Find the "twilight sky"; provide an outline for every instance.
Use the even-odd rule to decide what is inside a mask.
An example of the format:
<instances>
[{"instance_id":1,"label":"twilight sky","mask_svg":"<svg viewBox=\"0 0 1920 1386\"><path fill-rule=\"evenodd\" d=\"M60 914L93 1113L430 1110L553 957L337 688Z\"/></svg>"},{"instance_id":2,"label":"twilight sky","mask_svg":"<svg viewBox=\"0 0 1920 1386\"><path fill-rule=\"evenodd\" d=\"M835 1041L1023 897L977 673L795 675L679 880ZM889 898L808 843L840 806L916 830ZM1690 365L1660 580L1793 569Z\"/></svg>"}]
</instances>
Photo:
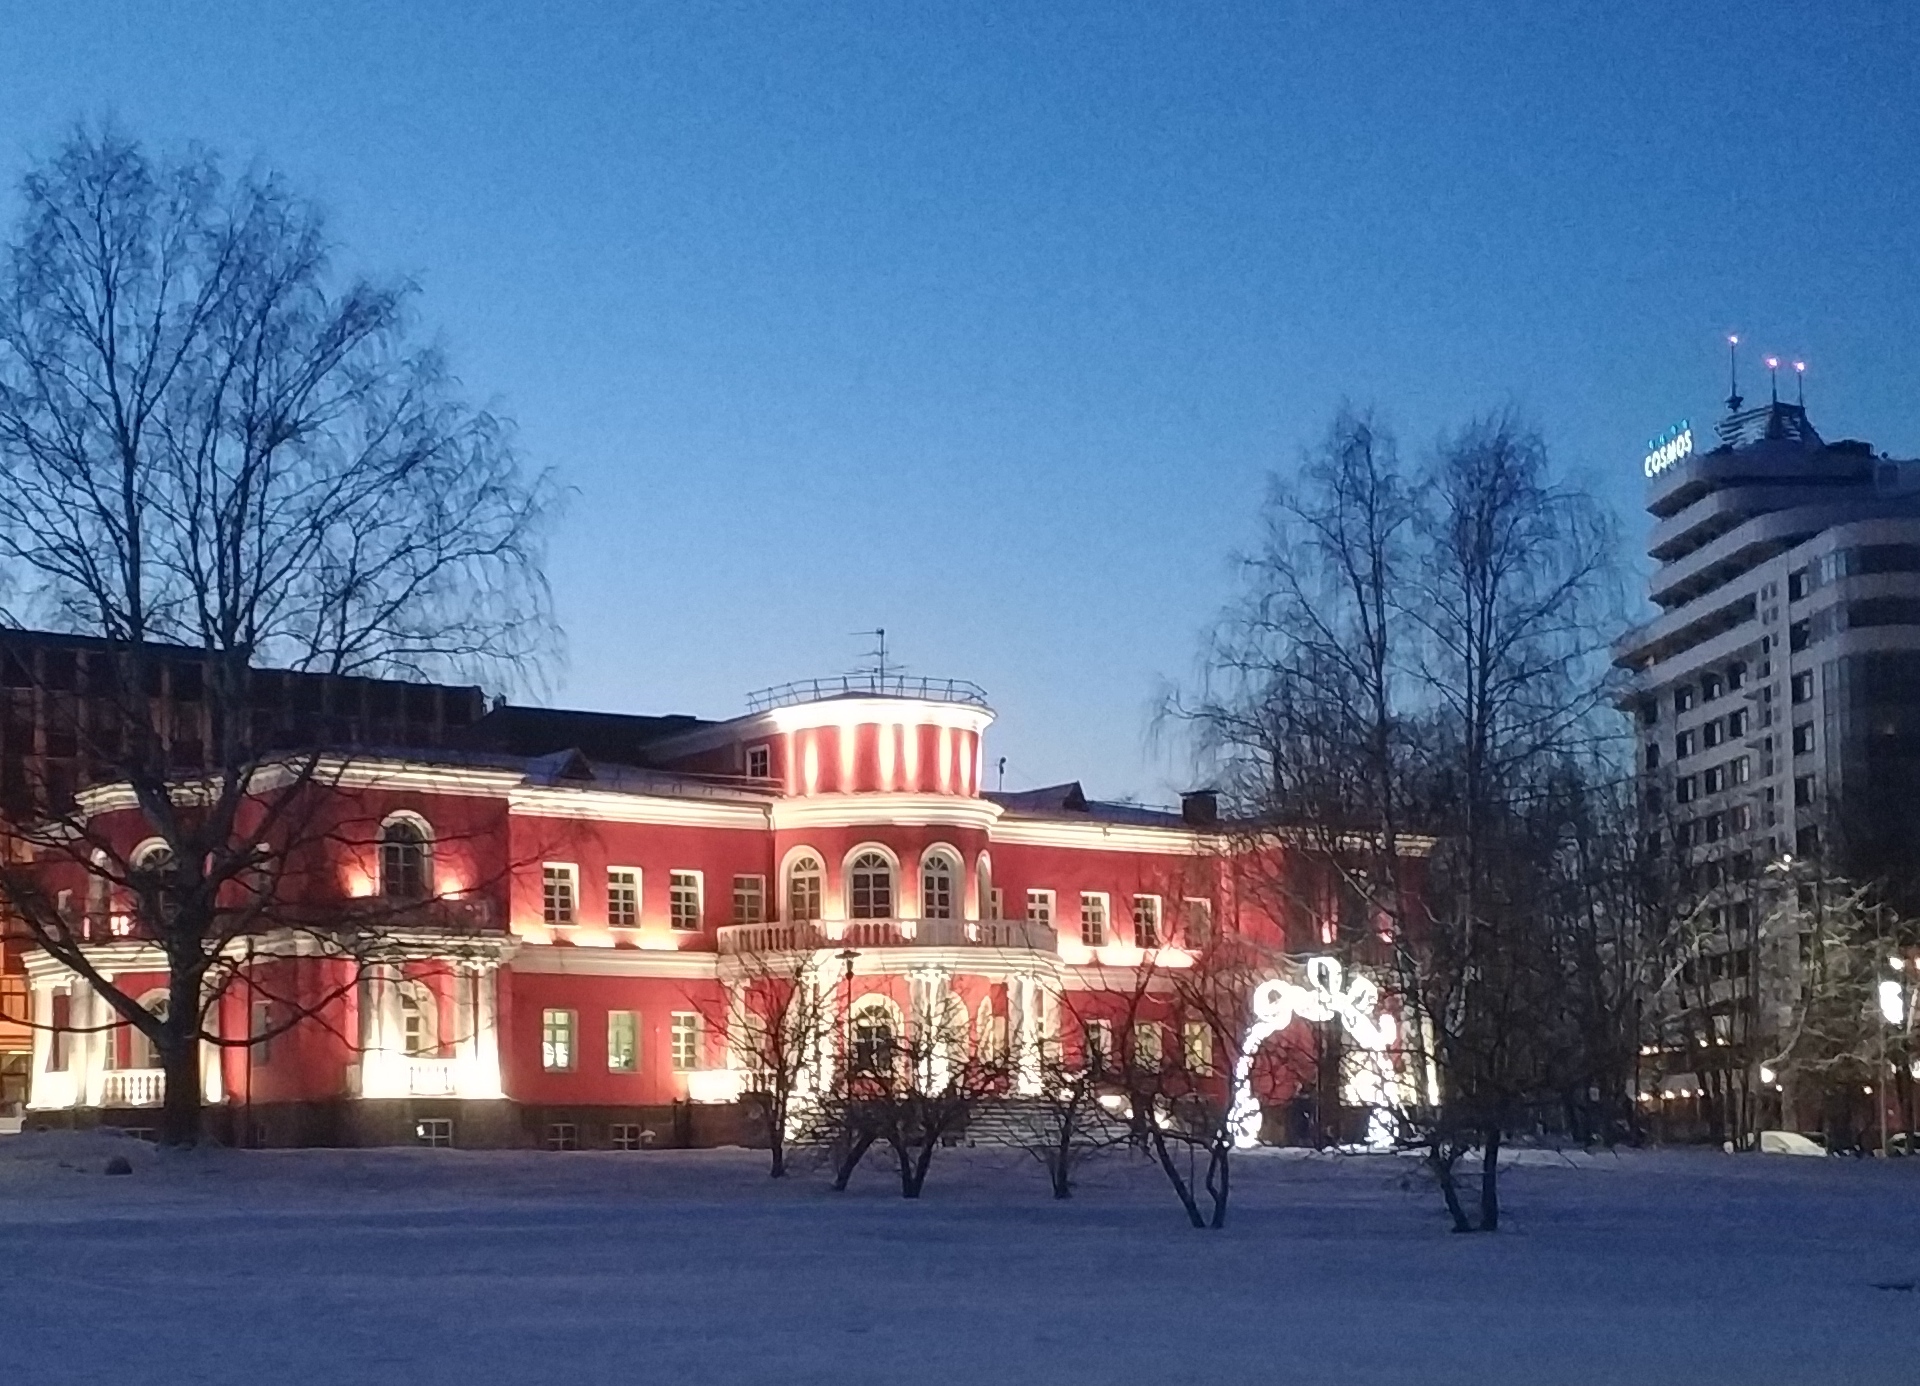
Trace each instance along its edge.
<instances>
[{"instance_id":1,"label":"twilight sky","mask_svg":"<svg viewBox=\"0 0 1920 1386\"><path fill-rule=\"evenodd\" d=\"M1345 396L1395 420L1411 453L1474 410L1516 402L1639 536L1644 440L1680 417L1717 418L1728 329L1752 344L1746 394L1765 393L1757 357L1772 350L1809 360L1809 409L1822 431L1920 455L1920 17L1904 3L1537 6L1483 3L828 4L88 3L0 0L0 219L12 225L18 172L78 117L111 117L160 146L192 139L275 165L328 205L354 265L420 276L423 312L473 393L517 416L529 459L558 467L574 494L550 566L571 651L553 701L616 710L733 715L750 687L852 667L878 624L912 672L973 678L993 694L1009 788L1078 777L1094 792L1166 799L1185 782L1182 757L1145 744L1146 713L1159 680L1189 675L1201 632L1230 591L1229 551L1249 541L1266 474L1289 466Z\"/></svg>"}]
</instances>

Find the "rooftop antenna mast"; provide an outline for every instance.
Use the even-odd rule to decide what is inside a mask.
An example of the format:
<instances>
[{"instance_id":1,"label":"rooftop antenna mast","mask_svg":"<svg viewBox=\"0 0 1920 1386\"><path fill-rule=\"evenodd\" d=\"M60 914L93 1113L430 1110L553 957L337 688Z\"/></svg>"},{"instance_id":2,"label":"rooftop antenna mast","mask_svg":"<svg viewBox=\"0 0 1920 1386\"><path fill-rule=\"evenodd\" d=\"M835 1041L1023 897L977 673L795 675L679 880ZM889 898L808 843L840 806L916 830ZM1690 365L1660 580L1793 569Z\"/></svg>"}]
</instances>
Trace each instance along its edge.
<instances>
[{"instance_id":1,"label":"rooftop antenna mast","mask_svg":"<svg viewBox=\"0 0 1920 1386\"><path fill-rule=\"evenodd\" d=\"M1739 342L1739 334L1728 334L1730 376L1730 393L1726 402L1730 414L1738 412L1743 402L1738 390L1737 379L1737 349Z\"/></svg>"},{"instance_id":2,"label":"rooftop antenna mast","mask_svg":"<svg viewBox=\"0 0 1920 1386\"><path fill-rule=\"evenodd\" d=\"M887 644L885 627L855 633L860 635L871 636L875 641L874 648L866 652L866 658L873 660L873 667L868 671L873 681L874 691L885 691L888 666Z\"/></svg>"}]
</instances>

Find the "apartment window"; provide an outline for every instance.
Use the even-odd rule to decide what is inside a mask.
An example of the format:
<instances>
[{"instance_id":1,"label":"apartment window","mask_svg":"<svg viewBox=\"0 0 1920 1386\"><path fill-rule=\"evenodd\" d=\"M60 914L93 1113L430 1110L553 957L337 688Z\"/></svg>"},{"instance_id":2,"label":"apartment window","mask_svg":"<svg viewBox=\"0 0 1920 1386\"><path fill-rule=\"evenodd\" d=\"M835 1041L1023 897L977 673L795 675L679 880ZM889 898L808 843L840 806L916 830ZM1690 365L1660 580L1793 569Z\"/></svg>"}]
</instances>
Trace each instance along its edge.
<instances>
[{"instance_id":1,"label":"apartment window","mask_svg":"<svg viewBox=\"0 0 1920 1386\"><path fill-rule=\"evenodd\" d=\"M1813 723L1799 723L1793 728L1792 739L1792 749L1795 754L1810 753L1814 748L1814 732Z\"/></svg>"},{"instance_id":2,"label":"apartment window","mask_svg":"<svg viewBox=\"0 0 1920 1386\"><path fill-rule=\"evenodd\" d=\"M629 1010L612 1010L607 1014L607 1042L608 1068L610 1072L632 1073L637 1071L638 1057L638 1017L636 1012Z\"/></svg>"},{"instance_id":3,"label":"apartment window","mask_svg":"<svg viewBox=\"0 0 1920 1386\"><path fill-rule=\"evenodd\" d=\"M1182 1027L1182 1048L1185 1065L1189 1072L1196 1075L1205 1075L1211 1073L1213 1066L1213 1049L1212 1036L1208 1025L1201 1021L1186 1021Z\"/></svg>"},{"instance_id":4,"label":"apartment window","mask_svg":"<svg viewBox=\"0 0 1920 1386\"><path fill-rule=\"evenodd\" d=\"M1690 729L1676 733L1674 744L1676 759L1684 759L1695 753L1695 732Z\"/></svg>"},{"instance_id":5,"label":"apartment window","mask_svg":"<svg viewBox=\"0 0 1920 1386\"><path fill-rule=\"evenodd\" d=\"M868 851L854 858L849 867L850 914L853 919L886 919L893 917L893 867L886 857L877 852Z\"/></svg>"},{"instance_id":6,"label":"apartment window","mask_svg":"<svg viewBox=\"0 0 1920 1386\"><path fill-rule=\"evenodd\" d=\"M1051 925L1054 917L1054 891L1039 889L1029 889L1027 893L1026 914L1027 921L1044 925Z\"/></svg>"},{"instance_id":7,"label":"apartment window","mask_svg":"<svg viewBox=\"0 0 1920 1386\"><path fill-rule=\"evenodd\" d=\"M1743 755L1729 762L1731 782L1736 785L1743 785L1750 782L1751 776L1751 757Z\"/></svg>"},{"instance_id":8,"label":"apartment window","mask_svg":"<svg viewBox=\"0 0 1920 1386\"><path fill-rule=\"evenodd\" d=\"M988 917L993 920L1000 920L1004 918L1004 894L1001 887L991 887L989 891L989 908Z\"/></svg>"},{"instance_id":9,"label":"apartment window","mask_svg":"<svg viewBox=\"0 0 1920 1386\"><path fill-rule=\"evenodd\" d=\"M950 919L954 917L954 896L955 862L943 853L935 853L924 860L922 871L921 917L929 919Z\"/></svg>"},{"instance_id":10,"label":"apartment window","mask_svg":"<svg viewBox=\"0 0 1920 1386\"><path fill-rule=\"evenodd\" d=\"M1704 724L1702 728L1702 745L1707 748L1712 748L1721 744L1724 738L1724 726L1719 720L1715 719Z\"/></svg>"},{"instance_id":11,"label":"apartment window","mask_svg":"<svg viewBox=\"0 0 1920 1386\"><path fill-rule=\"evenodd\" d=\"M1743 687L1746 681L1747 669L1746 664L1737 662L1728 666L1726 672L1726 685L1729 690L1737 690Z\"/></svg>"},{"instance_id":12,"label":"apartment window","mask_svg":"<svg viewBox=\"0 0 1920 1386\"><path fill-rule=\"evenodd\" d=\"M1718 813L1714 813L1706 816L1699 821L1703 831L1704 840L1708 842L1718 841L1724 836L1725 822L1725 815Z\"/></svg>"},{"instance_id":13,"label":"apartment window","mask_svg":"<svg viewBox=\"0 0 1920 1386\"><path fill-rule=\"evenodd\" d=\"M610 1145L613 1149L624 1151L637 1151L645 1148L642 1126L637 1123L610 1123L609 1128Z\"/></svg>"},{"instance_id":14,"label":"apartment window","mask_svg":"<svg viewBox=\"0 0 1920 1386\"><path fill-rule=\"evenodd\" d=\"M1150 1072L1159 1070L1163 1062L1162 1026L1155 1022L1139 1022L1134 1025L1132 1037L1133 1053L1133 1065L1140 1070Z\"/></svg>"},{"instance_id":15,"label":"apartment window","mask_svg":"<svg viewBox=\"0 0 1920 1386\"><path fill-rule=\"evenodd\" d=\"M453 1144L453 1124L450 1118L424 1118L415 1120L415 1139L417 1144L432 1148L451 1148Z\"/></svg>"},{"instance_id":16,"label":"apartment window","mask_svg":"<svg viewBox=\"0 0 1920 1386\"><path fill-rule=\"evenodd\" d=\"M1723 690L1723 680L1717 675L1709 674L1702 679L1701 692L1702 701L1712 701L1720 697Z\"/></svg>"},{"instance_id":17,"label":"apartment window","mask_svg":"<svg viewBox=\"0 0 1920 1386\"><path fill-rule=\"evenodd\" d=\"M1658 769L1661 761L1660 748L1658 742L1651 742L1646 745L1644 752L1644 762L1646 770L1651 771Z\"/></svg>"},{"instance_id":18,"label":"apartment window","mask_svg":"<svg viewBox=\"0 0 1920 1386\"><path fill-rule=\"evenodd\" d=\"M1106 942L1107 914L1107 897L1101 893L1082 892L1080 898L1081 943L1088 947L1103 947Z\"/></svg>"},{"instance_id":19,"label":"apartment window","mask_svg":"<svg viewBox=\"0 0 1920 1386\"><path fill-rule=\"evenodd\" d=\"M1744 832L1750 830L1752 826L1752 813L1751 806L1746 804L1740 804L1733 807L1730 811L1732 828L1736 832Z\"/></svg>"},{"instance_id":20,"label":"apartment window","mask_svg":"<svg viewBox=\"0 0 1920 1386\"><path fill-rule=\"evenodd\" d=\"M769 745L762 744L749 747L746 752L746 775L751 778L762 779L771 778L771 757Z\"/></svg>"},{"instance_id":21,"label":"apartment window","mask_svg":"<svg viewBox=\"0 0 1920 1386\"><path fill-rule=\"evenodd\" d=\"M1674 790L1675 802L1683 804L1691 802L1696 798L1697 783L1694 776L1684 776L1675 781Z\"/></svg>"},{"instance_id":22,"label":"apartment window","mask_svg":"<svg viewBox=\"0 0 1920 1386\"><path fill-rule=\"evenodd\" d=\"M1789 628L1789 652L1803 652L1811 642L1811 630L1810 621L1804 619L1792 623Z\"/></svg>"},{"instance_id":23,"label":"apartment window","mask_svg":"<svg viewBox=\"0 0 1920 1386\"><path fill-rule=\"evenodd\" d=\"M542 1011L542 1068L550 1072L570 1071L574 1067L575 1053L576 1013L571 1009L547 1008Z\"/></svg>"},{"instance_id":24,"label":"apartment window","mask_svg":"<svg viewBox=\"0 0 1920 1386\"><path fill-rule=\"evenodd\" d=\"M252 1067L267 1067L272 1059L274 1016L272 1001L258 999L250 1006L249 1062Z\"/></svg>"},{"instance_id":25,"label":"apartment window","mask_svg":"<svg viewBox=\"0 0 1920 1386\"><path fill-rule=\"evenodd\" d=\"M423 901L431 892L427 833L420 823L409 817L396 817L383 824L380 835L381 894L388 900Z\"/></svg>"},{"instance_id":26,"label":"apartment window","mask_svg":"<svg viewBox=\"0 0 1920 1386\"><path fill-rule=\"evenodd\" d=\"M1158 948L1161 942L1161 901L1158 895L1135 895L1133 899L1133 925L1135 945L1142 948Z\"/></svg>"},{"instance_id":27,"label":"apartment window","mask_svg":"<svg viewBox=\"0 0 1920 1386\"><path fill-rule=\"evenodd\" d=\"M1212 902L1204 898L1189 898L1183 901L1184 921L1184 943L1187 948L1197 950L1206 948L1211 941L1212 929Z\"/></svg>"},{"instance_id":28,"label":"apartment window","mask_svg":"<svg viewBox=\"0 0 1920 1386\"><path fill-rule=\"evenodd\" d=\"M765 917L764 897L765 891L765 878L757 874L736 874L733 878L732 905L732 920L735 925L764 922Z\"/></svg>"},{"instance_id":29,"label":"apartment window","mask_svg":"<svg viewBox=\"0 0 1920 1386\"><path fill-rule=\"evenodd\" d=\"M1681 714L1689 711L1694 707L1695 695L1693 688L1689 685L1684 685L1674 689L1673 699L1675 714Z\"/></svg>"},{"instance_id":30,"label":"apartment window","mask_svg":"<svg viewBox=\"0 0 1920 1386\"><path fill-rule=\"evenodd\" d=\"M1795 807L1812 806L1815 798L1815 777L1811 775L1796 776L1793 783Z\"/></svg>"},{"instance_id":31,"label":"apartment window","mask_svg":"<svg viewBox=\"0 0 1920 1386\"><path fill-rule=\"evenodd\" d=\"M821 911L823 873L819 860L811 855L802 855L794 860L788 870L786 919L790 922L808 922L820 919Z\"/></svg>"},{"instance_id":32,"label":"apartment window","mask_svg":"<svg viewBox=\"0 0 1920 1386\"><path fill-rule=\"evenodd\" d=\"M577 899L576 866L564 863L548 863L543 866L543 921L550 926L573 924L576 919Z\"/></svg>"},{"instance_id":33,"label":"apartment window","mask_svg":"<svg viewBox=\"0 0 1920 1386\"><path fill-rule=\"evenodd\" d=\"M1736 738L1745 735L1748 724L1748 711L1743 708L1728 713L1726 719L1726 731L1728 739Z\"/></svg>"},{"instance_id":34,"label":"apartment window","mask_svg":"<svg viewBox=\"0 0 1920 1386\"><path fill-rule=\"evenodd\" d=\"M675 871L670 873L670 927L677 931L698 931L702 922L702 893L700 872Z\"/></svg>"},{"instance_id":35,"label":"apartment window","mask_svg":"<svg viewBox=\"0 0 1920 1386\"><path fill-rule=\"evenodd\" d=\"M1711 795L1722 792L1726 786L1726 775L1723 767L1715 766L1708 769L1702 774L1702 781L1703 793Z\"/></svg>"},{"instance_id":36,"label":"apartment window","mask_svg":"<svg viewBox=\"0 0 1920 1386\"><path fill-rule=\"evenodd\" d=\"M1810 590L1809 569L1802 567L1789 573L1787 580L1787 594L1789 601L1803 600Z\"/></svg>"},{"instance_id":37,"label":"apartment window","mask_svg":"<svg viewBox=\"0 0 1920 1386\"><path fill-rule=\"evenodd\" d=\"M671 1061L673 1069L678 1072L694 1070L699 1067L701 1044L701 1027L699 1014L692 1012L673 1012L671 1016L670 1033Z\"/></svg>"},{"instance_id":38,"label":"apartment window","mask_svg":"<svg viewBox=\"0 0 1920 1386\"><path fill-rule=\"evenodd\" d=\"M641 872L634 868L609 868L607 875L607 910L609 927L617 928L635 928L640 924Z\"/></svg>"},{"instance_id":39,"label":"apartment window","mask_svg":"<svg viewBox=\"0 0 1920 1386\"><path fill-rule=\"evenodd\" d=\"M578 1129L576 1123L548 1123L546 1130L547 1148L551 1151L578 1151Z\"/></svg>"},{"instance_id":40,"label":"apartment window","mask_svg":"<svg viewBox=\"0 0 1920 1386\"><path fill-rule=\"evenodd\" d=\"M1814 692L1813 671L1801 671L1792 675L1790 682L1790 692L1791 702L1795 704L1803 704L1812 700Z\"/></svg>"},{"instance_id":41,"label":"apartment window","mask_svg":"<svg viewBox=\"0 0 1920 1386\"><path fill-rule=\"evenodd\" d=\"M54 991L51 996L50 1028L46 1065L47 1072L65 1072L69 1067L71 1044L71 992L63 988Z\"/></svg>"},{"instance_id":42,"label":"apartment window","mask_svg":"<svg viewBox=\"0 0 1920 1386\"><path fill-rule=\"evenodd\" d=\"M1650 727L1656 725L1659 719L1659 706L1657 701L1649 700L1640 704L1639 715L1641 725Z\"/></svg>"},{"instance_id":43,"label":"apartment window","mask_svg":"<svg viewBox=\"0 0 1920 1386\"><path fill-rule=\"evenodd\" d=\"M1083 1028L1084 1066L1095 1073L1105 1071L1109 1066L1113 1052L1112 1022L1102 1019L1084 1021Z\"/></svg>"}]
</instances>

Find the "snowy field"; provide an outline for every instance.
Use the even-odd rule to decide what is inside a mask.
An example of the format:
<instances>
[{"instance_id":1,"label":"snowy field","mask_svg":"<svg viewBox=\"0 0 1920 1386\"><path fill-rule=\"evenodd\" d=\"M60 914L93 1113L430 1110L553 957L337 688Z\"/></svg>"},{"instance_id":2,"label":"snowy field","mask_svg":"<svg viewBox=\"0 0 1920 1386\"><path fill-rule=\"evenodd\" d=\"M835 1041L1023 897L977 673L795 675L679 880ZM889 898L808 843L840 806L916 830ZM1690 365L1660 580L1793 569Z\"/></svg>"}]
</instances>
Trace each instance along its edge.
<instances>
[{"instance_id":1,"label":"snowy field","mask_svg":"<svg viewBox=\"0 0 1920 1386\"><path fill-rule=\"evenodd\" d=\"M1154 1169L1116 1158L1091 1170L1074 1201L1053 1203L1038 1165L1012 1151L941 1151L920 1204L902 1202L876 1159L844 1196L815 1173L771 1182L759 1153L202 1152L174 1158L111 1136L29 1136L0 1140L0 1256L8 1310L0 1319L0 1383L604 1383L1293 1383L1913 1383L1920 1379L1920 1165L1670 1152L1523 1164L1506 1180L1509 1228L1494 1236L1449 1235L1434 1192L1393 1158L1289 1158L1264 1151L1238 1161L1232 1224L1224 1233L1192 1232ZM114 1150L133 1152L131 1178L101 1173Z\"/></svg>"}]
</instances>

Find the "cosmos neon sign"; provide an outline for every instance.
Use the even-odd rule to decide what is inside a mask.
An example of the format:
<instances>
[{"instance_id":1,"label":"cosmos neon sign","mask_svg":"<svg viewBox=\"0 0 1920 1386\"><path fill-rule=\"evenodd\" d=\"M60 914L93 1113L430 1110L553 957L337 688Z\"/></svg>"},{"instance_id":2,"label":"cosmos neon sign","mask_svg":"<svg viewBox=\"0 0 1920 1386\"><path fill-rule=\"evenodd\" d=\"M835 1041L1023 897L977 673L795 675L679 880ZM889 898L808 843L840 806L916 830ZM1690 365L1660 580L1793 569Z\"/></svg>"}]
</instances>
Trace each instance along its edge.
<instances>
[{"instance_id":1,"label":"cosmos neon sign","mask_svg":"<svg viewBox=\"0 0 1920 1386\"><path fill-rule=\"evenodd\" d=\"M1650 442L1644 460L1645 475L1649 480L1693 453L1694 443L1689 421L1683 420Z\"/></svg>"}]
</instances>

